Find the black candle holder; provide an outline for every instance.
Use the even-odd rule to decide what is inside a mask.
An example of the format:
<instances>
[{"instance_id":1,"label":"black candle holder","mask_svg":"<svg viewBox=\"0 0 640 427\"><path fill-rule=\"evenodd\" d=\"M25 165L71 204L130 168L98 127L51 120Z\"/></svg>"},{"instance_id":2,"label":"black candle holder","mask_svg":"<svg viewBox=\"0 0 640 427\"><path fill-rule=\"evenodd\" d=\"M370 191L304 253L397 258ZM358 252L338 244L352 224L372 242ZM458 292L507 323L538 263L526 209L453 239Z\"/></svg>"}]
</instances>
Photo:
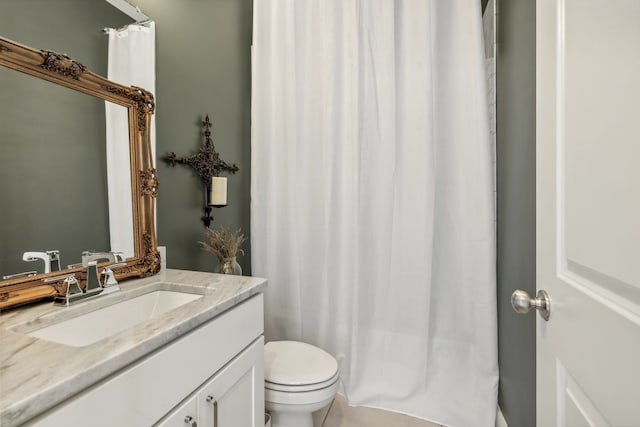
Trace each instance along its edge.
<instances>
[{"instance_id":1,"label":"black candle holder","mask_svg":"<svg viewBox=\"0 0 640 427\"><path fill-rule=\"evenodd\" d=\"M210 195L212 178L219 176L221 172L226 172L234 174L239 170L237 164L230 164L222 160L219 154L215 149L213 141L211 138L211 129L212 125L207 114L202 124L204 129L204 139L203 144L196 154L188 157L178 157L174 152L170 152L162 158L169 166L173 167L177 164L183 164L192 168L198 175L202 182L205 193L204 202L205 200L204 211L205 215L201 218L205 226L209 228L213 218L211 214L212 207L220 208L227 205L211 205Z\"/></svg>"}]
</instances>

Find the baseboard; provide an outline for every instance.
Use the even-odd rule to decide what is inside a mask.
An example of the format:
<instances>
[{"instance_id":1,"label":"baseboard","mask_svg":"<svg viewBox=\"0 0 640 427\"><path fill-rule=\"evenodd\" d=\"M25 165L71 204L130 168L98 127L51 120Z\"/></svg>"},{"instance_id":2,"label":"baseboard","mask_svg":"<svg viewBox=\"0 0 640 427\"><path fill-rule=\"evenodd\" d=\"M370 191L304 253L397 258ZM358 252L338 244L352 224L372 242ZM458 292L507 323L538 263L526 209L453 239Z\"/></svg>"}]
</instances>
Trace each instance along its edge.
<instances>
[{"instance_id":1,"label":"baseboard","mask_svg":"<svg viewBox=\"0 0 640 427\"><path fill-rule=\"evenodd\" d=\"M508 425L505 419L500 407L498 405L496 420L496 427L508 427Z\"/></svg>"}]
</instances>

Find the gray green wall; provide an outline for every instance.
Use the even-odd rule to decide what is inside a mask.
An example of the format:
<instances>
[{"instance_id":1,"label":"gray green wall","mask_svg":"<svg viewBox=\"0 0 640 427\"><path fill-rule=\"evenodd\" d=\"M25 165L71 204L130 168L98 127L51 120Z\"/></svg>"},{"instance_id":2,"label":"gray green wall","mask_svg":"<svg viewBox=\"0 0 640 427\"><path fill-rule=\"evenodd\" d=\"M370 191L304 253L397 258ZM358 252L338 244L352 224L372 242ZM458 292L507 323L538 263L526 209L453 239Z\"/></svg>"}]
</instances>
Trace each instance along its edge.
<instances>
[{"instance_id":1,"label":"gray green wall","mask_svg":"<svg viewBox=\"0 0 640 427\"><path fill-rule=\"evenodd\" d=\"M228 177L228 207L213 210L214 221L212 228L222 225L240 229L249 236L250 180L250 126L251 40L252 8L250 0L165 1L149 0L130 1L156 22L156 36L157 158L174 151L178 156L187 156L195 153L202 143L202 130L200 122L205 114L209 114L213 124L213 141L223 160L239 165L240 171ZM196 242L204 238L202 186L197 176L189 169L181 165L171 168L161 161L157 161L160 184L158 199L158 244L167 246L168 267L212 272L218 263L213 256L201 250ZM245 274L250 274L250 253L248 240L243 247L246 254L238 258Z\"/></svg>"},{"instance_id":2,"label":"gray green wall","mask_svg":"<svg viewBox=\"0 0 640 427\"><path fill-rule=\"evenodd\" d=\"M249 236L250 172L250 86L251 0L221 0L170 2L141 0L131 2L157 22L157 66L156 99L157 152L158 158L171 151L182 157L196 152L202 141L200 120L208 113L213 123L213 141L223 160L239 165L240 171L229 177L228 207L213 210L214 227L222 225L240 229ZM120 27L133 21L103 0L1 0L0 5L0 34L33 47L49 49L67 53L100 75L107 75L107 38L100 30L104 27ZM160 184L157 206L158 244L167 246L169 267L212 272L218 263L213 256L201 250L196 242L204 238L202 185L193 172L184 166L170 168L161 161L157 161ZM57 224L56 210L44 204L39 211L35 211L27 223L44 222ZM97 203L89 204L99 211L85 216L87 223L79 224L77 229L88 230L103 209ZM239 258L245 274L250 274L249 241L243 245L245 254ZM38 156L64 166L61 156L54 153ZM0 107L0 117L15 107L4 101ZM84 179L84 165L73 164L78 178ZM83 182L86 188L96 188L99 184ZM15 98L19 95L2 94L2 99ZM95 129L105 125L93 120ZM47 245L39 245L37 249L52 249ZM24 128L34 127L30 121ZM73 141L78 147L83 141Z\"/></svg>"},{"instance_id":3,"label":"gray green wall","mask_svg":"<svg viewBox=\"0 0 640 427\"><path fill-rule=\"evenodd\" d=\"M43 271L43 262L25 263L20 256L25 251L60 249L63 265L79 262L81 252L88 249L109 250L108 215L106 193L105 124L104 101L0 66L0 143L2 150L0 157L0 237L0 276L30 270ZM0 35L30 47L66 53L98 74L106 75L107 70L107 38L100 30L106 26L121 26L132 20L102 0L1 0L0 5Z\"/></svg>"},{"instance_id":4,"label":"gray green wall","mask_svg":"<svg viewBox=\"0 0 640 427\"><path fill-rule=\"evenodd\" d=\"M532 296L535 292L535 1L529 0L498 0L497 109L498 270L499 367L500 371L499 404L510 427L535 426L535 314L517 315L510 306L510 295L516 289L524 289Z\"/></svg>"}]
</instances>

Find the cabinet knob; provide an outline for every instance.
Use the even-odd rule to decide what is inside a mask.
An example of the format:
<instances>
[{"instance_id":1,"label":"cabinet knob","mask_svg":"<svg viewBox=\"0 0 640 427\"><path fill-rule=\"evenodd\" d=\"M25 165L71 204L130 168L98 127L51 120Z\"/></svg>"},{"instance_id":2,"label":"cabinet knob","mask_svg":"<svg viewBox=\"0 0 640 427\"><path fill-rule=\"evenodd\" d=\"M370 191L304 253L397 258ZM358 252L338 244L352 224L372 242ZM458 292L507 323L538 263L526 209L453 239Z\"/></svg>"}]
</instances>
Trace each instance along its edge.
<instances>
[{"instance_id":1,"label":"cabinet knob","mask_svg":"<svg viewBox=\"0 0 640 427\"><path fill-rule=\"evenodd\" d=\"M197 427L197 423L195 419L192 419L194 418L190 416L186 416L184 420L185 424L189 425L191 427Z\"/></svg>"}]
</instances>

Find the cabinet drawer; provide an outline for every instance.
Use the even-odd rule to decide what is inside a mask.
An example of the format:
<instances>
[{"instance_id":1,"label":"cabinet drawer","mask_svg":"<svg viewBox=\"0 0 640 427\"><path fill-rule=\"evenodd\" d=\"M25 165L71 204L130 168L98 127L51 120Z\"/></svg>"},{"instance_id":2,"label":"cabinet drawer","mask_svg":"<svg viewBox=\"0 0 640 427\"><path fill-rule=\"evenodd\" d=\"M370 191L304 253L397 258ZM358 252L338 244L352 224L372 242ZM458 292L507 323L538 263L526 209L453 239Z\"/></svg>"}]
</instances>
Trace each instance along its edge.
<instances>
[{"instance_id":1,"label":"cabinet drawer","mask_svg":"<svg viewBox=\"0 0 640 427\"><path fill-rule=\"evenodd\" d=\"M81 392L74 398L26 424L30 426L47 427L57 427L63 425L90 425L95 427L132 426L149 426L161 418L263 333L263 294L259 294L225 312L173 342L107 379Z\"/></svg>"},{"instance_id":2,"label":"cabinet drawer","mask_svg":"<svg viewBox=\"0 0 640 427\"><path fill-rule=\"evenodd\" d=\"M172 412L170 416L169 416L154 427L173 427L177 426L182 427L189 427L189 424L197 426L200 425L197 421L197 404L196 397L194 396Z\"/></svg>"}]
</instances>

